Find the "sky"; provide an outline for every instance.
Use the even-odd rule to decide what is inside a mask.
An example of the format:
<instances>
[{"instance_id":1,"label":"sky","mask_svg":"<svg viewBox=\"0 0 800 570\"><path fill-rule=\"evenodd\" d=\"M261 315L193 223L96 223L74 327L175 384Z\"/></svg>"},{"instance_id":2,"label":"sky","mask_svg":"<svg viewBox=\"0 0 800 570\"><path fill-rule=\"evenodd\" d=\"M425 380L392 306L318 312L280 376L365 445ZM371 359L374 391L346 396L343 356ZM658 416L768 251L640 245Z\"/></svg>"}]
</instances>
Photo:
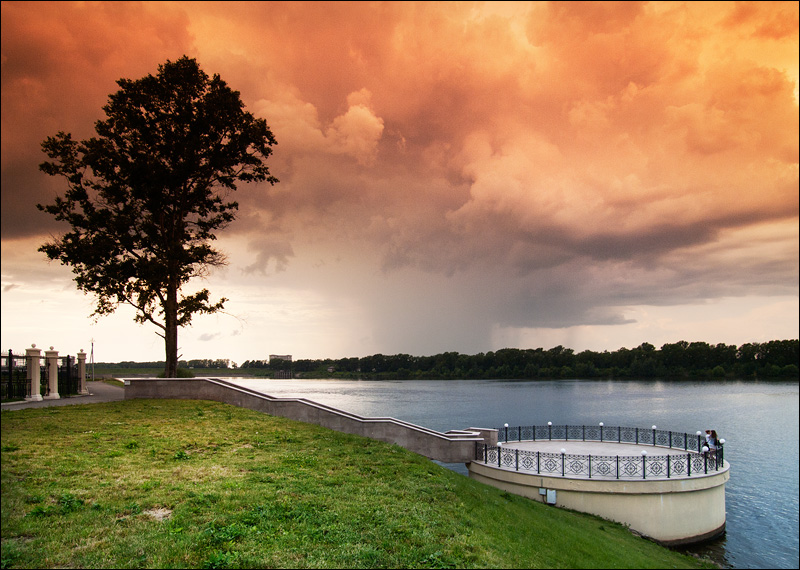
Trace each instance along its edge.
<instances>
[{"instance_id":1,"label":"sky","mask_svg":"<svg viewBox=\"0 0 800 570\"><path fill-rule=\"evenodd\" d=\"M509 348L566 348L599 351L684 341L734 344L798 338L798 2L632 2L274 2L2 2L2 351L54 346L62 355L93 350L96 362L164 360L164 346L153 325L138 325L124 306L111 316L93 319L94 298L77 291L70 268L50 261L36 248L68 229L34 207L65 193L65 181L39 172L42 140L62 130L88 139L118 79L157 74L158 65L188 55L240 93L247 111L266 120L278 142L268 163L279 184L242 184L237 191L238 217L215 242L229 263L186 289L210 288L212 299L229 298L224 314L200 316L179 332L180 358L228 358L237 363L276 354L315 359L403 353L421 356L450 351L471 354Z\"/></svg>"}]
</instances>

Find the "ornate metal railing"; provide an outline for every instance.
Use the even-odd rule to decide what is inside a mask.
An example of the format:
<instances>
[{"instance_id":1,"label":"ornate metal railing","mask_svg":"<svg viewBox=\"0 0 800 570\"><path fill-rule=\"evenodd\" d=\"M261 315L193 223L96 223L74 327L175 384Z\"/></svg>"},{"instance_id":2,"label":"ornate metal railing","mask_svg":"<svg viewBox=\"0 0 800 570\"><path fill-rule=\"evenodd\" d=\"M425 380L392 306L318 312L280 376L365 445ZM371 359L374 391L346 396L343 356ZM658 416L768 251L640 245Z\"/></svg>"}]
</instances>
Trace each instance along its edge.
<instances>
[{"instance_id":1,"label":"ornate metal railing","mask_svg":"<svg viewBox=\"0 0 800 570\"><path fill-rule=\"evenodd\" d=\"M657 429L655 425L650 428L604 426L602 423L596 426L576 425L548 425L510 427L506 425L498 430L498 440L507 442L509 441L566 440L630 443L642 445L649 445L681 449L688 451L701 452L705 442L705 438L701 433L691 434Z\"/></svg>"},{"instance_id":2,"label":"ornate metal railing","mask_svg":"<svg viewBox=\"0 0 800 570\"><path fill-rule=\"evenodd\" d=\"M58 361L57 365L58 369L57 373L58 381L58 392L62 397L79 394L80 388L80 382L78 365L76 361L76 356L68 356L58 357Z\"/></svg>"},{"instance_id":3,"label":"ornate metal railing","mask_svg":"<svg viewBox=\"0 0 800 570\"><path fill-rule=\"evenodd\" d=\"M0 400L4 401L9 400L21 400L28 396L29 384L27 377L26 363L25 356L14 355L10 349L7 354L0 355Z\"/></svg>"},{"instance_id":4,"label":"ornate metal railing","mask_svg":"<svg viewBox=\"0 0 800 570\"><path fill-rule=\"evenodd\" d=\"M655 429L602 426L555 426L549 424L544 426L503 427L498 430L498 436L501 442L546 440L569 441L591 441L617 443L629 443L684 450L686 454L652 455L644 451L639 456L603 455L586 455L532 451L481 444L476 444L476 460L502 468L547 475L625 479L688 477L707 474L722 469L724 465L724 447L721 442L715 451L709 451L705 444L705 438L699 433L694 435Z\"/></svg>"}]
</instances>

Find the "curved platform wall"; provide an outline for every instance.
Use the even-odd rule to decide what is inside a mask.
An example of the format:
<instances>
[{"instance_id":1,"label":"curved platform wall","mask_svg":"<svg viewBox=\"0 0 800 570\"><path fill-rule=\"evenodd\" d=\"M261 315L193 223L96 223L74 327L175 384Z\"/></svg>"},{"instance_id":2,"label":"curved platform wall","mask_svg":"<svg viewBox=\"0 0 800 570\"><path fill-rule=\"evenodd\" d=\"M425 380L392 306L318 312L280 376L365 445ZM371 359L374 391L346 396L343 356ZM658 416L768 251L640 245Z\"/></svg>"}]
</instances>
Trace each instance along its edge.
<instances>
[{"instance_id":1,"label":"curved platform wall","mask_svg":"<svg viewBox=\"0 0 800 570\"><path fill-rule=\"evenodd\" d=\"M498 488L545 503L548 496L540 494L540 490L555 490L555 505L595 515L627 525L634 531L665 545L680 545L710 539L722 533L725 527L725 484L729 478L729 464L725 464L725 469L713 474L679 479L637 480L574 479L544 476L500 469L472 461L468 466L470 477Z\"/></svg>"}]
</instances>

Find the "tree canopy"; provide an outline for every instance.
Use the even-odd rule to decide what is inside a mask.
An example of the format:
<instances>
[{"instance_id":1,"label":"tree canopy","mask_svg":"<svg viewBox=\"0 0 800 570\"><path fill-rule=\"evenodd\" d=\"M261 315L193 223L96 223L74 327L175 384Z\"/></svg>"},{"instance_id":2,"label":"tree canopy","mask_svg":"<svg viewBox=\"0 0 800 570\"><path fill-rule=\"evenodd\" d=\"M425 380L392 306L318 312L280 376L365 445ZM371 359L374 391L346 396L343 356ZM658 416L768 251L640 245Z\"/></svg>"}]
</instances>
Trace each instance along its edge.
<instances>
[{"instance_id":1,"label":"tree canopy","mask_svg":"<svg viewBox=\"0 0 800 570\"><path fill-rule=\"evenodd\" d=\"M72 267L78 289L96 295L95 317L111 314L123 303L136 309L136 322L154 324L165 341L165 376L175 377L178 363L177 328L191 324L192 315L221 311L227 298L212 303L207 288L184 296L180 289L194 277L206 275L210 267L225 265L225 256L211 246L216 233L234 220L238 204L228 198L240 182L278 182L265 163L276 141L265 120L246 112L239 93L229 88L219 75L210 77L202 71L196 60L185 57L158 66L158 73L136 80L118 79L119 89L103 108L106 118L95 123L96 137L76 142L69 133L60 132L41 143L50 160L39 165L42 172L67 179L67 192L48 205L37 204L37 208L72 226L70 231L38 248L50 259Z\"/></svg>"}]
</instances>

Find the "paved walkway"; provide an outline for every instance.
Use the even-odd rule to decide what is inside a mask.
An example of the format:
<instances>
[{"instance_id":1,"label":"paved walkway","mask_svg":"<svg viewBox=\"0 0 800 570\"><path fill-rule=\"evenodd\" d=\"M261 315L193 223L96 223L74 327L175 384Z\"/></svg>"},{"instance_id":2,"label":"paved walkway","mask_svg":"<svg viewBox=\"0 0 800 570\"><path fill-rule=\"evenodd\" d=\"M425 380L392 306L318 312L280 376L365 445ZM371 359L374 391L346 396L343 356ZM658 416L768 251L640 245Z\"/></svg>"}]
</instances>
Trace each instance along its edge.
<instances>
[{"instance_id":1,"label":"paved walkway","mask_svg":"<svg viewBox=\"0 0 800 570\"><path fill-rule=\"evenodd\" d=\"M124 400L124 388L120 386L114 386L98 381L88 381L86 384L90 395L81 395L66 397L54 400L8 402L1 405L2 411L7 411L31 408L40 408L45 407L106 402Z\"/></svg>"},{"instance_id":2,"label":"paved walkway","mask_svg":"<svg viewBox=\"0 0 800 570\"><path fill-rule=\"evenodd\" d=\"M669 448L643 444L608 442L573 440L541 440L537 441L526 441L520 442L512 441L501 444L506 449L518 449L533 452L552 453L561 454L561 449L565 449L567 454L575 455L632 456L640 456L642 451L646 451L648 455L686 455L687 451L676 448Z\"/></svg>"}]
</instances>

